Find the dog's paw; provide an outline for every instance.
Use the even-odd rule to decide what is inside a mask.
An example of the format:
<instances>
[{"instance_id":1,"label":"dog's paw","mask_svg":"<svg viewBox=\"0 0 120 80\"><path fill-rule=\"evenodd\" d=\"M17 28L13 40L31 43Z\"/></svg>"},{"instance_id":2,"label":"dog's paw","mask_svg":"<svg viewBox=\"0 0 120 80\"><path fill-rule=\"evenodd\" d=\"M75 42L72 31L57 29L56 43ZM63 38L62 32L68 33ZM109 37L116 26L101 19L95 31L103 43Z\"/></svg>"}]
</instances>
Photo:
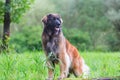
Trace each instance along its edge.
<instances>
[{"instance_id":1,"label":"dog's paw","mask_svg":"<svg viewBox=\"0 0 120 80\"><path fill-rule=\"evenodd\" d=\"M45 80L53 80L53 78L48 78Z\"/></svg>"},{"instance_id":2,"label":"dog's paw","mask_svg":"<svg viewBox=\"0 0 120 80\"><path fill-rule=\"evenodd\" d=\"M59 77L58 80L62 80L63 79Z\"/></svg>"},{"instance_id":3,"label":"dog's paw","mask_svg":"<svg viewBox=\"0 0 120 80\"><path fill-rule=\"evenodd\" d=\"M61 76L57 79L59 80L63 80L63 77Z\"/></svg>"}]
</instances>

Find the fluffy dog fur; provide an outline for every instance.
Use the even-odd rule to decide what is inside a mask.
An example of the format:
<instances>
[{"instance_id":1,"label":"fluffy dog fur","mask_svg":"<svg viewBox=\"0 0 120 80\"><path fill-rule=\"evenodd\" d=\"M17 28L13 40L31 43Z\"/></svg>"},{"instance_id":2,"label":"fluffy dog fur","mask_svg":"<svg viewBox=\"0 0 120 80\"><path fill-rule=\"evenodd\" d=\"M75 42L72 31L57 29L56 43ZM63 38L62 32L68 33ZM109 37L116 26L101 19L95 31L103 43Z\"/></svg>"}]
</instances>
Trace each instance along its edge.
<instances>
[{"instance_id":1,"label":"fluffy dog fur","mask_svg":"<svg viewBox=\"0 0 120 80\"><path fill-rule=\"evenodd\" d=\"M60 75L58 79L59 80L61 80L70 76L70 73L72 73L77 77L83 75L87 75L89 71L89 67L85 64L83 59L79 54L78 50L65 38L62 32L62 28L61 26L63 21L62 21L61 17L57 14L49 14L45 16L44 16L42 20L42 21L44 25L44 27L42 35L42 42L43 48L45 52L47 59L49 55L49 58L47 62L47 65L50 66L55 67L55 64L58 63L59 63L60 69ZM48 68L48 79L46 80L53 80L54 76L54 69L50 68Z\"/></svg>"}]
</instances>

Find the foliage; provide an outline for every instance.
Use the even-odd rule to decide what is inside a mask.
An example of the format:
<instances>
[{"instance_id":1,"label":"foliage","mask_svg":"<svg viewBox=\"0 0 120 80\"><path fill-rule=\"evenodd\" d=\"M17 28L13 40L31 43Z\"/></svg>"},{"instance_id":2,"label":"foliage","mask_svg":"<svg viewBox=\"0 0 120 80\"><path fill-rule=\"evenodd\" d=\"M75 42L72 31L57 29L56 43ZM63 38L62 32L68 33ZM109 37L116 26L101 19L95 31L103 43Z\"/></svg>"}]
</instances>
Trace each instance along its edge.
<instances>
[{"instance_id":1,"label":"foliage","mask_svg":"<svg viewBox=\"0 0 120 80\"><path fill-rule=\"evenodd\" d=\"M106 15L108 18L113 24L115 28L115 32L116 36L115 34L116 38L113 39L115 39L112 43L111 41L112 45L110 46L115 50L120 50L120 1L118 0L113 0L115 1L111 0L108 0L105 2L107 9ZM114 43L114 41L115 41L115 42ZM114 47L115 48L113 48L113 47Z\"/></svg>"},{"instance_id":2,"label":"foliage","mask_svg":"<svg viewBox=\"0 0 120 80\"><path fill-rule=\"evenodd\" d=\"M0 23L3 22L4 12L4 7L3 0L0 0Z\"/></svg>"},{"instance_id":3,"label":"foliage","mask_svg":"<svg viewBox=\"0 0 120 80\"><path fill-rule=\"evenodd\" d=\"M74 28L78 28L75 31L74 36L76 36L76 34L79 34L79 36L77 36L78 40L75 40L71 35L71 39L69 40L74 39L75 41L71 43L75 44L80 43L78 44L82 45L84 44L85 47L88 47L87 50L95 50L104 51L108 51L111 49L109 48L110 44L108 47L108 43L109 39L107 42L106 36L107 37L111 35L108 33L113 32L114 34L113 25L107 18L105 14L106 8L103 1L101 0L97 1L99 0L85 0L87 1L81 0L78 1L72 0L68 2L69 1L63 1L63 0L60 2L58 2L54 0L53 1L56 5L55 4L56 8L55 6L57 12L60 13L64 20L63 19L64 23L63 24L64 26L69 28L69 30L74 31L73 27ZM81 38L79 37L84 36L84 38L88 39L87 42L88 43L90 44L85 44L84 43L80 42ZM76 45L79 49L81 49L80 46ZM65 5L63 4L68 4L70 5ZM85 34L86 34L87 32L87 35L82 35ZM82 31L82 33L78 33L80 32ZM82 48L86 50L84 47ZM63 10L63 12L60 11ZM88 38L89 35L89 40ZM59 7L60 6L62 7Z\"/></svg>"},{"instance_id":4,"label":"foliage","mask_svg":"<svg viewBox=\"0 0 120 80\"><path fill-rule=\"evenodd\" d=\"M11 21L17 23L18 23L23 15L30 7L31 3L33 3L34 0L11 0L10 4L11 2L10 6L6 6L6 8L4 5L4 1L0 0L0 21L2 24L3 20L5 8L7 10L9 10L9 13L10 11L11 17ZM9 8L10 8L10 10L8 9Z\"/></svg>"},{"instance_id":5,"label":"foliage","mask_svg":"<svg viewBox=\"0 0 120 80\"><path fill-rule=\"evenodd\" d=\"M0 44L1 46L2 44L2 40L0 38ZM1 53L2 49L0 45L0 53Z\"/></svg>"},{"instance_id":6,"label":"foliage","mask_svg":"<svg viewBox=\"0 0 120 80\"><path fill-rule=\"evenodd\" d=\"M63 24L62 27L65 37L74 45L80 50L84 51L88 50L89 51L120 51L120 44L119 46L120 41L119 29L119 25L118 26L118 27L114 24L117 23L119 24L119 6L120 2L119 0L94 0L63 0L59 1L55 0L35 0L34 4L31 5L31 9L29 9L22 19L20 23L21 24L12 24L11 33L12 33L11 38L12 36L10 44L12 44L12 46L16 48L17 51L31 50L39 50L38 47L39 46L35 44L39 43L40 44L39 47L41 50L41 42L38 41L42 38L38 39L35 35L37 34L41 35L42 31L42 24L41 20L43 16L49 13L56 13L60 14L63 20ZM18 5L16 12L22 10L20 13L24 12L23 7L24 5L27 6L27 0L22 6L20 5ZM37 30L34 35L32 29L34 28L38 29ZM30 38L29 40L28 37L26 37L22 37L27 35L25 34L28 34L33 37L29 37ZM20 0L15 0L17 4L20 1L20 4L22 3ZM14 17L21 14L18 13L17 12ZM32 27L31 29L29 29L29 26L33 26ZM13 15L15 13L13 10L13 12L11 11ZM13 19L13 20L18 21L20 20L17 20ZM30 45L31 44L30 42L32 41L32 45ZM28 44L29 45L29 49L28 46ZM20 6L21 8L19 9ZM23 1L25 0L21 0ZM39 29L38 27L39 25ZM1 26L0 28L1 30ZM16 39L17 37L17 41Z\"/></svg>"},{"instance_id":7,"label":"foliage","mask_svg":"<svg viewBox=\"0 0 120 80\"><path fill-rule=\"evenodd\" d=\"M76 29L78 28L73 28L68 30L67 28L63 28L63 32L67 39L75 46L80 50L82 51L89 50L90 50L88 46L89 44L90 46L90 40L91 42L90 37L88 33L89 32L81 32L83 31ZM76 34L76 32L77 32L77 33Z\"/></svg>"},{"instance_id":8,"label":"foliage","mask_svg":"<svg viewBox=\"0 0 120 80\"><path fill-rule=\"evenodd\" d=\"M37 50L41 50L42 49L41 45L42 47L41 42L41 33L42 31L40 26L32 26L28 27L25 27L21 28L21 30L11 36L11 37L10 45L14 48L16 48L14 49L18 52L21 52L27 50L31 50L32 51Z\"/></svg>"},{"instance_id":9,"label":"foliage","mask_svg":"<svg viewBox=\"0 0 120 80\"><path fill-rule=\"evenodd\" d=\"M31 2L32 4L34 0L12 0L11 7L11 14L12 22L19 22L24 13L30 8Z\"/></svg>"},{"instance_id":10,"label":"foliage","mask_svg":"<svg viewBox=\"0 0 120 80\"><path fill-rule=\"evenodd\" d=\"M26 10L29 9L30 5L33 1L34 0L21 0L23 1L19 0L5 0L5 3L4 1L0 1L0 5L1 3L0 8L0 22L4 24L3 27L4 27L3 30L4 28L3 33L3 38L2 45L0 45L2 49L2 51L9 51L8 48L9 48L8 43L9 45L8 41L9 42L10 28L10 23L13 22L18 23L20 19L23 14L23 12L24 14Z\"/></svg>"},{"instance_id":11,"label":"foliage","mask_svg":"<svg viewBox=\"0 0 120 80\"><path fill-rule=\"evenodd\" d=\"M8 55L6 54L0 54L0 80L45 80L46 77L47 79L47 68L43 65L45 58L45 54L44 56L43 52L24 52L24 54L19 54L13 53ZM112 78L120 75L119 68L120 64L119 63L119 55L120 53L115 52L113 53L101 53L93 52L87 53L89 52L85 52L81 54L84 58L86 63L90 68L91 73L89 78L95 78L108 77ZM55 78L57 78L59 75L59 67L57 66L55 74ZM74 79L74 78L73 76L69 77Z\"/></svg>"}]
</instances>

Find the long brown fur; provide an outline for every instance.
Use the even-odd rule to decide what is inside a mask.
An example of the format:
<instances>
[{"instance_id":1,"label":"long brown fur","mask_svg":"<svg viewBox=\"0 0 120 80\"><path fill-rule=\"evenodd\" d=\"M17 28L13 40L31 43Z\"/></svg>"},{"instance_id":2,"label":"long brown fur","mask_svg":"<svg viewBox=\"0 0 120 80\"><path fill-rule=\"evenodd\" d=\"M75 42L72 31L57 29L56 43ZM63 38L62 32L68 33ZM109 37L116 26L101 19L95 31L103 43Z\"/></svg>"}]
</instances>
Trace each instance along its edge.
<instances>
[{"instance_id":1,"label":"long brown fur","mask_svg":"<svg viewBox=\"0 0 120 80\"><path fill-rule=\"evenodd\" d=\"M49 14L43 17L42 21L44 25L44 27L42 35L42 40L43 48L45 52L47 58L50 54L51 53L53 53L52 58L51 56L47 62L47 65L50 66L55 67L55 64L59 63L60 69L60 75L58 79L59 80L61 80L70 76L70 73L72 73L77 77L83 75L85 71L88 72L89 70L89 69L85 63L84 62L83 58L80 56L78 51L77 48L72 45L64 36L62 32L61 25L62 25L62 21L61 17L57 14ZM48 68L48 79L46 80L53 80L54 76L54 69L50 68ZM53 26L49 26L49 22L50 24L54 23L54 19L53 22L52 21L53 17L55 19L58 19L60 23L59 28L56 28ZM53 29L49 29L53 27L54 27ZM54 30L55 29L55 32Z\"/></svg>"}]
</instances>

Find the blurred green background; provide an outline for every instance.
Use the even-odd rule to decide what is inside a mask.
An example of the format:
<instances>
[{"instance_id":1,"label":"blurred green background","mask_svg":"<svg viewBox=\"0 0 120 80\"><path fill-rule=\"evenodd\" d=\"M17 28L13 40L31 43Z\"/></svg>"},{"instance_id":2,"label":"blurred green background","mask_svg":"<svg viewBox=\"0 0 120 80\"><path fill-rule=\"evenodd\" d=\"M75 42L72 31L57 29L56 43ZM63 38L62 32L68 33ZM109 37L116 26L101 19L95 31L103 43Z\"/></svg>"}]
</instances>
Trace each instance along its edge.
<instances>
[{"instance_id":1,"label":"blurred green background","mask_svg":"<svg viewBox=\"0 0 120 80\"><path fill-rule=\"evenodd\" d=\"M34 3L31 4L31 8L26 12L22 18L19 23L11 23L11 33L10 40L9 45L10 43L10 49L17 51L17 52L42 50L41 39L41 35L43 27L41 20L43 16L49 13L56 13L60 14L63 20L63 24L62 26L63 32L66 38L81 51L120 51L120 0L35 0ZM0 38L2 38L2 36L3 26L1 22L0 27Z\"/></svg>"}]
</instances>

